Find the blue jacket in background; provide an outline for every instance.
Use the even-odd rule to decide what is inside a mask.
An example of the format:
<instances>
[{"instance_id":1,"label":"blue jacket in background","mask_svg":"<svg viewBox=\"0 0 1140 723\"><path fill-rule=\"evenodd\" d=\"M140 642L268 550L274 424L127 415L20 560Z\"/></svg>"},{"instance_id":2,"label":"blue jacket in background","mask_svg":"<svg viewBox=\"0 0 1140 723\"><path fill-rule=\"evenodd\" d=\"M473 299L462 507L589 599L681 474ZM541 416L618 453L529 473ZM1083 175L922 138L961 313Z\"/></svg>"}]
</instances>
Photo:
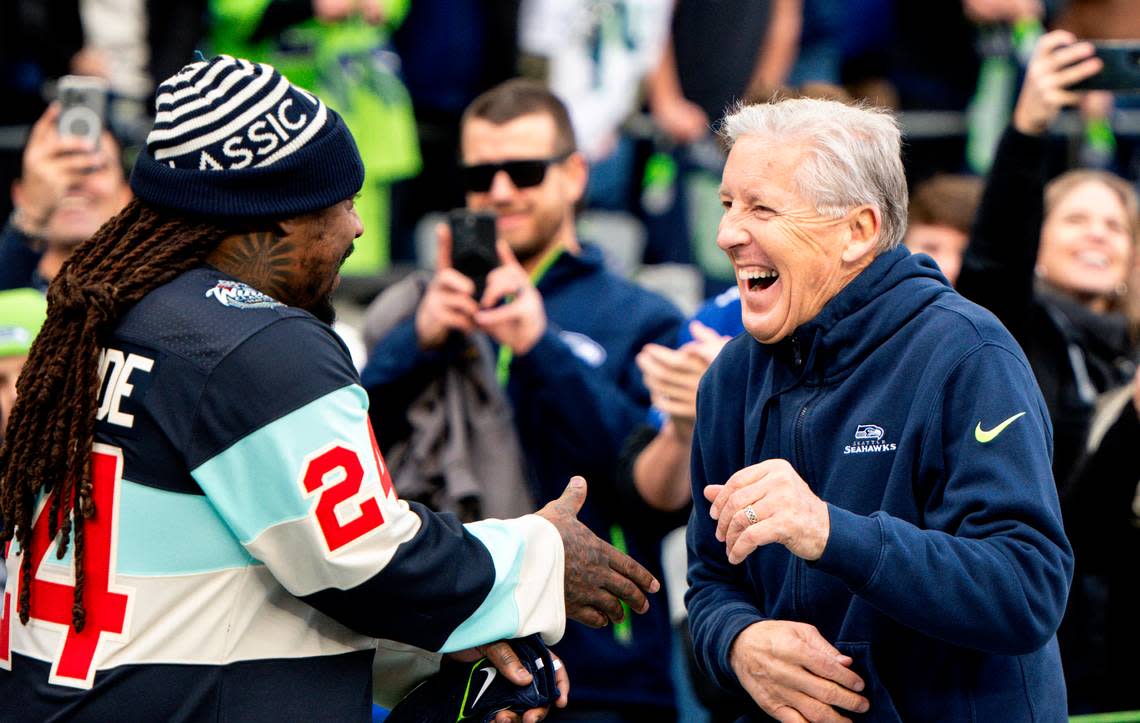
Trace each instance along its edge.
<instances>
[{"instance_id":1,"label":"blue jacket in background","mask_svg":"<svg viewBox=\"0 0 1140 723\"><path fill-rule=\"evenodd\" d=\"M743 628L764 618L808 622L854 662L852 667L866 682L870 721L1065 721L1066 697L1055 633L1064 610L1074 561L1062 525L1050 465L1051 429L1043 400L1020 347L992 315L953 292L930 261L898 249L882 255L788 339L768 347L743 334L727 345L701 382L693 457L694 508L688 531L691 587L686 597L698 663L724 687L741 690L729 662L730 646ZM830 538L821 559L809 564L775 543L755 550L741 565L729 565L702 491L745 467L777 457L787 460L830 508Z\"/></svg>"},{"instance_id":2,"label":"blue jacket in background","mask_svg":"<svg viewBox=\"0 0 1140 723\"><path fill-rule=\"evenodd\" d=\"M0 290L29 287L35 288L46 292L49 283L37 272L38 265L42 257L42 251L35 250L29 244L29 239L10 222L5 224L0 232Z\"/></svg>"},{"instance_id":3,"label":"blue jacket in background","mask_svg":"<svg viewBox=\"0 0 1140 723\"><path fill-rule=\"evenodd\" d=\"M647 505L634 503L632 490L619 488L617 469L622 445L633 428L644 420L650 399L633 358L646 343L672 344L683 317L669 301L606 270L600 250L586 245L580 254L563 253L538 282L549 323L543 337L527 354L512 357L507 388L533 494L540 506L560 496L571 476L583 475L589 483L588 499L578 518L604 540L616 543L661 579L660 539L668 530ZM629 626L592 629L571 620L562 641L553 647L572 671L575 708L602 708L649 712L655 720L668 720L673 710L670 670L671 630L666 596L655 595L648 614L628 616ZM417 345L413 318L396 327L372 349L362 379L372 398L372 412L382 448L388 443L384 436L403 412L399 400L425 379L442 372L451 349L424 352Z\"/></svg>"}]
</instances>

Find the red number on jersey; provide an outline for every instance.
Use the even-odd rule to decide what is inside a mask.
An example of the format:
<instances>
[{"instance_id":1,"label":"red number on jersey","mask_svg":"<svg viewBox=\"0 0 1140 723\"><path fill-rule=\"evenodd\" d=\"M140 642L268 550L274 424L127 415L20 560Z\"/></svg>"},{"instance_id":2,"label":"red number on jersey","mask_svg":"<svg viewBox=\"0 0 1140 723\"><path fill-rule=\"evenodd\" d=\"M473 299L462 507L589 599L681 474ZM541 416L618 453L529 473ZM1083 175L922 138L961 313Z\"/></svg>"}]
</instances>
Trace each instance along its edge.
<instances>
[{"instance_id":1,"label":"red number on jersey","mask_svg":"<svg viewBox=\"0 0 1140 723\"><path fill-rule=\"evenodd\" d=\"M336 513L336 507L358 493L364 477L364 470L357 452L342 445L335 445L309 460L302 477L302 484L307 494L320 493L314 514L331 553L383 524L384 520L375 496L366 498L355 508L356 515L348 522L341 522Z\"/></svg>"},{"instance_id":2,"label":"red number on jersey","mask_svg":"<svg viewBox=\"0 0 1140 723\"><path fill-rule=\"evenodd\" d=\"M76 687L91 688L94 677L94 655L104 635L122 637L125 632L132 590L112 584L114 562L112 558L117 531L118 500L121 486L122 454L118 448L96 443L92 456L92 481L96 514L84 522L85 545L83 562L85 573L84 604L86 615L82 633L71 627L75 585L40 579L41 566L49 550L48 514L50 499L46 499L33 525L31 548L37 552L33 567L30 620L61 626L65 632L51 671L49 682ZM11 669L10 634L16 619L14 600L18 598L19 575L14 575L4 596L3 616L0 620L0 668Z\"/></svg>"}]
</instances>

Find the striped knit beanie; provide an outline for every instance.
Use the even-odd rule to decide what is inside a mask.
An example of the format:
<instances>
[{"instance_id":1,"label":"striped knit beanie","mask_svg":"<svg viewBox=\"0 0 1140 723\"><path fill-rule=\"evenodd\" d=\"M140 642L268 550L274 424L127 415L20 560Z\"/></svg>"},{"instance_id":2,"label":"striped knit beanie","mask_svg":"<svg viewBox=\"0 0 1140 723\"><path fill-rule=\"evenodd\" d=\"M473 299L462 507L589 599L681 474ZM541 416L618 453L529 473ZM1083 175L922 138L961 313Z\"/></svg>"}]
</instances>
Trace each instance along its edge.
<instances>
[{"instance_id":1,"label":"striped knit beanie","mask_svg":"<svg viewBox=\"0 0 1140 723\"><path fill-rule=\"evenodd\" d=\"M253 218L284 218L324 209L353 196L362 186L365 172L355 142L341 117L310 93L293 85L271 66L222 55L208 61L192 62L157 88L155 125L134 167L129 184L137 197L148 203L191 214L226 219Z\"/></svg>"}]
</instances>

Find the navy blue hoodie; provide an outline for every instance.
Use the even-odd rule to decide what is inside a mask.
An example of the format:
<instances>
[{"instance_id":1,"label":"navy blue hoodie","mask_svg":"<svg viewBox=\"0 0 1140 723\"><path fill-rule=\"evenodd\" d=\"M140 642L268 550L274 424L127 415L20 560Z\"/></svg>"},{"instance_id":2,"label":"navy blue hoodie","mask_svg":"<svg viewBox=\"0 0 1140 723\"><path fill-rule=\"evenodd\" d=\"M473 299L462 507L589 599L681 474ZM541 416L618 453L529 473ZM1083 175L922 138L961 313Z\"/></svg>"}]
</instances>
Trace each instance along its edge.
<instances>
[{"instance_id":1,"label":"navy blue hoodie","mask_svg":"<svg viewBox=\"0 0 1140 723\"><path fill-rule=\"evenodd\" d=\"M690 554L688 607L698 663L724 687L741 690L729 663L730 646L743 628L764 618L808 622L854 661L853 668L867 682L868 720L943 721L1065 721L1066 697L1055 632L1065 607L1073 560L1062 526L1050 464L1052 433L1044 403L1021 349L992 315L953 292L928 258L899 249L883 254L787 340L765 347L744 333L727 345L701 383L693 458L694 509L688 530ZM830 508L830 536L822 558L809 564L775 543L755 550L741 565L729 565L701 489L724 482L737 470L775 457L787 460Z\"/></svg>"}]
</instances>

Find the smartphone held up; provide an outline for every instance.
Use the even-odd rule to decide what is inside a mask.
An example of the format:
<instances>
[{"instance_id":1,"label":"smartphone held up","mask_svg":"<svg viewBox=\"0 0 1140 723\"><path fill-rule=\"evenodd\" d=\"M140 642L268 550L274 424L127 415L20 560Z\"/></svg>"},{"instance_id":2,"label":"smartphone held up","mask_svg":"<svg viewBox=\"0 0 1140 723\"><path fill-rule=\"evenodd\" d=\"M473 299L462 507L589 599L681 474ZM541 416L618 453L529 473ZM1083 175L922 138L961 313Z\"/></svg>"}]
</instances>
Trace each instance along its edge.
<instances>
[{"instance_id":1,"label":"smartphone held up","mask_svg":"<svg viewBox=\"0 0 1140 723\"><path fill-rule=\"evenodd\" d=\"M1128 40L1103 40L1091 41L1094 47L1095 56L1101 59L1103 66L1096 74L1069 87L1073 90L1102 90L1125 94L1140 93L1140 39Z\"/></svg>"},{"instance_id":2,"label":"smartphone held up","mask_svg":"<svg viewBox=\"0 0 1140 723\"><path fill-rule=\"evenodd\" d=\"M97 146L105 124L107 106L108 84L106 80L93 76L67 75L58 79L57 96L61 108L58 120L58 129L61 136L70 136L83 138L89 141L93 146Z\"/></svg>"},{"instance_id":3,"label":"smartphone held up","mask_svg":"<svg viewBox=\"0 0 1140 723\"><path fill-rule=\"evenodd\" d=\"M487 274L500 264L496 250L496 217L494 213L485 211L471 211L462 207L449 212L448 219L452 239L451 266L474 281L476 286L475 299L481 298L486 285Z\"/></svg>"}]
</instances>

